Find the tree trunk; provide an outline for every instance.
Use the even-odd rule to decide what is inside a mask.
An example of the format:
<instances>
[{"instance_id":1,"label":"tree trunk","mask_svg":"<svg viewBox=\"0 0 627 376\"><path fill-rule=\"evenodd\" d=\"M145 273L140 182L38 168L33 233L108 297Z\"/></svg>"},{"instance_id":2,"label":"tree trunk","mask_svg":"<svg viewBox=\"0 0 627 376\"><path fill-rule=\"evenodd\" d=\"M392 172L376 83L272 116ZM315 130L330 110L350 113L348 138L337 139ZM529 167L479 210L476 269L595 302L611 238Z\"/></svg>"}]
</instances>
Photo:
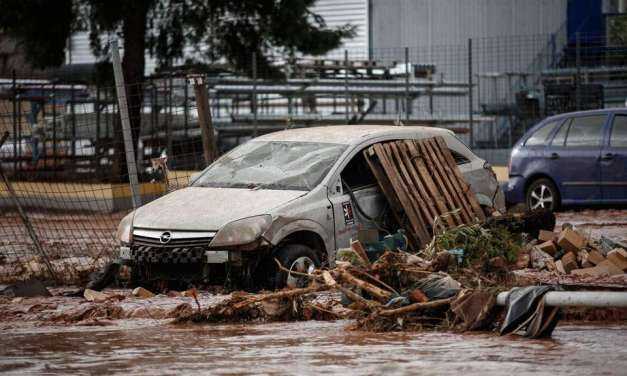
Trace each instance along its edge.
<instances>
[{"instance_id":1,"label":"tree trunk","mask_svg":"<svg viewBox=\"0 0 627 376\"><path fill-rule=\"evenodd\" d=\"M149 6L149 1L129 1L124 9L125 13L122 28L124 41L123 46L124 51L122 62L122 67L125 81L133 145L137 148L141 125L141 112L143 100L143 84L145 65L145 41L147 17ZM115 156L113 172L113 177L119 181L128 182L128 171L126 163L121 123L119 118L114 122Z\"/></svg>"}]
</instances>

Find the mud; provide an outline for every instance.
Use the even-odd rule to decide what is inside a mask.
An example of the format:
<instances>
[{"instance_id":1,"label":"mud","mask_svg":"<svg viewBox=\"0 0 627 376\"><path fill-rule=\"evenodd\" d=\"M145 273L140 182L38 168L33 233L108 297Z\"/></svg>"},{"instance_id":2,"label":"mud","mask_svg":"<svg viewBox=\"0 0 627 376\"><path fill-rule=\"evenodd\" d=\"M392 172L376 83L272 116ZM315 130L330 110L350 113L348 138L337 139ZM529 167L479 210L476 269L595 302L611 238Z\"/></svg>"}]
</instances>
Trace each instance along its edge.
<instances>
[{"instance_id":1,"label":"mud","mask_svg":"<svg viewBox=\"0 0 627 376\"><path fill-rule=\"evenodd\" d=\"M181 374L380 374L503 375L507 374L526 375L550 374L555 375L620 375L627 366L627 351L624 346L627 330L624 326L563 325L557 328L552 340L528 340L512 336L498 337L492 334L466 335L434 332L376 334L344 331L347 322L307 322L254 325L190 326L155 325L151 320L134 320L109 328L40 328L28 331L4 330L0 340L0 369L16 374L34 373Z\"/></svg>"}]
</instances>

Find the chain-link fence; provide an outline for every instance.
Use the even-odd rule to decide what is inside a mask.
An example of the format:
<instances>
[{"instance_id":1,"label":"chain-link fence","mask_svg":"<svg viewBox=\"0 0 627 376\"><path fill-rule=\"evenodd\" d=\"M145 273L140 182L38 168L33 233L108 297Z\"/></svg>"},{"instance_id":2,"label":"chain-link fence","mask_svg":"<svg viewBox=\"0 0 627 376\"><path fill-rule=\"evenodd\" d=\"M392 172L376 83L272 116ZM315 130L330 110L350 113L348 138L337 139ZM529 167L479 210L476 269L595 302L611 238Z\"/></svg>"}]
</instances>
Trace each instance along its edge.
<instances>
[{"instance_id":1,"label":"chain-link fence","mask_svg":"<svg viewBox=\"0 0 627 376\"><path fill-rule=\"evenodd\" d=\"M627 94L627 48L620 38L607 35L566 35L565 29L549 35L475 39L460 45L434 46L413 46L341 53L323 57L275 57L261 63L253 54L244 74L221 64L199 67L181 67L147 77L142 83L126 83L131 128L138 173L140 199L142 204L187 184L191 175L205 167L207 146L203 141L204 123L198 93L207 93L205 97L218 155L255 136L288 128L324 125L361 124L420 125L450 128L483 157L505 164L509 149L527 129L545 116L570 111L624 105ZM115 232L118 221L132 209L132 190L130 186L116 91L113 82L95 84L92 75L55 77L52 71L36 77L18 72L0 79L0 133L10 133L0 150L2 175L6 178L0 186L0 280L54 275L61 281L77 281L115 256ZM205 78L206 86L198 86L198 72Z\"/></svg>"}]
</instances>

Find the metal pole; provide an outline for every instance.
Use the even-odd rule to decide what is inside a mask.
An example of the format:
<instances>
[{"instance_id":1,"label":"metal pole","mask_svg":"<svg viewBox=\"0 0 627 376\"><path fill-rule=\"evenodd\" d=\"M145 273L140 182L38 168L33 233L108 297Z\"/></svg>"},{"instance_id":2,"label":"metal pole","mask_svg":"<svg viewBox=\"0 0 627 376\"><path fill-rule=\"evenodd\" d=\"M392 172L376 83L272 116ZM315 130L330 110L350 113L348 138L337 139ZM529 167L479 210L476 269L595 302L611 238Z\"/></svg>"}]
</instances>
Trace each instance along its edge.
<instances>
[{"instance_id":1,"label":"metal pole","mask_svg":"<svg viewBox=\"0 0 627 376\"><path fill-rule=\"evenodd\" d=\"M95 148L93 164L96 172L99 176L102 170L98 168L100 156L99 151L101 146L100 143L101 118L100 107L100 86L101 85L97 84L96 89L96 98L94 103L96 115L96 127L95 144Z\"/></svg>"},{"instance_id":2,"label":"metal pole","mask_svg":"<svg viewBox=\"0 0 627 376\"><path fill-rule=\"evenodd\" d=\"M114 74L119 107L119 112L122 126L125 154L129 176L129 180L132 197L133 208L138 208L141 204L138 176L134 148L131 132L131 127L124 79L118 47L117 39L111 39L111 51Z\"/></svg>"},{"instance_id":3,"label":"metal pole","mask_svg":"<svg viewBox=\"0 0 627 376\"><path fill-rule=\"evenodd\" d=\"M52 143L53 165L53 170L54 172L53 174L56 178L57 172L57 126L56 122L57 118L56 97L56 87L53 82L52 89L51 99L52 103L52 119L53 117L52 126Z\"/></svg>"},{"instance_id":4,"label":"metal pole","mask_svg":"<svg viewBox=\"0 0 627 376\"><path fill-rule=\"evenodd\" d=\"M188 83L186 79L184 82L184 134L185 138L187 141L188 133L188 124L189 120L188 111L188 104L189 98L188 87Z\"/></svg>"},{"instance_id":5,"label":"metal pole","mask_svg":"<svg viewBox=\"0 0 627 376\"><path fill-rule=\"evenodd\" d=\"M409 66L409 48L405 46L405 74L405 116L407 121L409 121L410 115L410 104L411 102L409 94L409 77L410 73Z\"/></svg>"},{"instance_id":6,"label":"metal pole","mask_svg":"<svg viewBox=\"0 0 627 376\"><path fill-rule=\"evenodd\" d=\"M75 104L75 93L74 86L72 83L71 88L71 108L70 108L72 123L71 121L72 127L72 139L71 144L72 152L71 154L74 159L74 163L76 163L75 156L76 158L76 127Z\"/></svg>"},{"instance_id":7,"label":"metal pole","mask_svg":"<svg viewBox=\"0 0 627 376\"><path fill-rule=\"evenodd\" d=\"M17 138L17 116L18 118L17 109L17 95L16 78L16 74L14 69L12 72L12 94L13 124L13 166L14 164L13 173L15 177L17 174L18 163L17 146L18 139Z\"/></svg>"},{"instance_id":8,"label":"metal pole","mask_svg":"<svg viewBox=\"0 0 627 376\"><path fill-rule=\"evenodd\" d=\"M468 40L468 79L469 101L469 143L471 148L474 147L474 132L473 109L473 79L472 56L472 40L470 37Z\"/></svg>"},{"instance_id":9,"label":"metal pole","mask_svg":"<svg viewBox=\"0 0 627 376\"><path fill-rule=\"evenodd\" d=\"M544 296L545 305L557 307L606 307L623 308L627 307L627 292L605 291L552 291L546 293ZM502 306L506 305L510 291L502 292L497 295L497 304Z\"/></svg>"},{"instance_id":10,"label":"metal pole","mask_svg":"<svg viewBox=\"0 0 627 376\"><path fill-rule=\"evenodd\" d=\"M252 78L253 82L252 89L252 100L251 105L252 103L253 119L253 137L257 137L258 133L258 122L257 118L258 114L257 105L257 57L256 52L253 52L252 57Z\"/></svg>"},{"instance_id":11,"label":"metal pole","mask_svg":"<svg viewBox=\"0 0 627 376\"><path fill-rule=\"evenodd\" d=\"M580 110L580 67L581 63L580 48L580 34L578 31L576 34L576 69L575 88L576 110Z\"/></svg>"},{"instance_id":12,"label":"metal pole","mask_svg":"<svg viewBox=\"0 0 627 376\"><path fill-rule=\"evenodd\" d=\"M347 124L350 118L349 107L349 94L348 73L348 69L349 65L348 56L348 50L345 49L344 59L345 71L345 78L344 82L345 86L345 115Z\"/></svg>"}]
</instances>

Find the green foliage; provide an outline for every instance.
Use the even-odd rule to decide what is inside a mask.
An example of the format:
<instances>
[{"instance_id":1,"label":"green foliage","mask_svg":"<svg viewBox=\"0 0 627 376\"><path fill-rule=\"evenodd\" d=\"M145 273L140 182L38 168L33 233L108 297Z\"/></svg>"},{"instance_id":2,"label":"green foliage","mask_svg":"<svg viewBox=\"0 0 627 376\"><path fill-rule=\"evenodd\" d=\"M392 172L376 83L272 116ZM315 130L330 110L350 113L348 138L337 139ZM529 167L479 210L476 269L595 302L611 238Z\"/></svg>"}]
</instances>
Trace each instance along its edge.
<instances>
[{"instance_id":1,"label":"green foliage","mask_svg":"<svg viewBox=\"0 0 627 376\"><path fill-rule=\"evenodd\" d=\"M351 25L330 29L321 17L310 10L316 0L80 0L0 0L0 29L19 40L23 44L27 58L38 67L54 66L62 63L68 37L76 30L89 30L91 46L97 56L105 56L109 48L102 40L103 35L118 33L125 39L125 47L140 46L156 57L160 66L170 66L174 60L186 57L186 46L195 49L194 62L212 62L224 59L241 72L250 73L252 52L256 52L260 75L275 75L269 56L276 54L291 56L297 53L312 54L321 54L340 45L342 38L353 37L354 29ZM143 67L144 61L134 62ZM131 39L136 43L127 43Z\"/></svg>"},{"instance_id":2,"label":"green foliage","mask_svg":"<svg viewBox=\"0 0 627 376\"><path fill-rule=\"evenodd\" d=\"M627 44L627 16L615 16L608 19L608 40L611 45L616 46L623 46Z\"/></svg>"},{"instance_id":3,"label":"green foliage","mask_svg":"<svg viewBox=\"0 0 627 376\"><path fill-rule=\"evenodd\" d=\"M473 225L462 226L448 230L434 238L434 243L438 250L448 250L459 248L464 249L464 263L467 265L475 260L483 259L487 259L498 256L503 256L507 261L512 262L516 261L518 254L522 247L523 243L520 234L514 234L502 227L494 227L486 228L477 224Z\"/></svg>"},{"instance_id":4,"label":"green foliage","mask_svg":"<svg viewBox=\"0 0 627 376\"><path fill-rule=\"evenodd\" d=\"M0 32L18 40L27 58L35 68L42 68L61 65L65 58L65 50L68 37L77 24L77 11L72 0L0 0Z\"/></svg>"}]
</instances>

